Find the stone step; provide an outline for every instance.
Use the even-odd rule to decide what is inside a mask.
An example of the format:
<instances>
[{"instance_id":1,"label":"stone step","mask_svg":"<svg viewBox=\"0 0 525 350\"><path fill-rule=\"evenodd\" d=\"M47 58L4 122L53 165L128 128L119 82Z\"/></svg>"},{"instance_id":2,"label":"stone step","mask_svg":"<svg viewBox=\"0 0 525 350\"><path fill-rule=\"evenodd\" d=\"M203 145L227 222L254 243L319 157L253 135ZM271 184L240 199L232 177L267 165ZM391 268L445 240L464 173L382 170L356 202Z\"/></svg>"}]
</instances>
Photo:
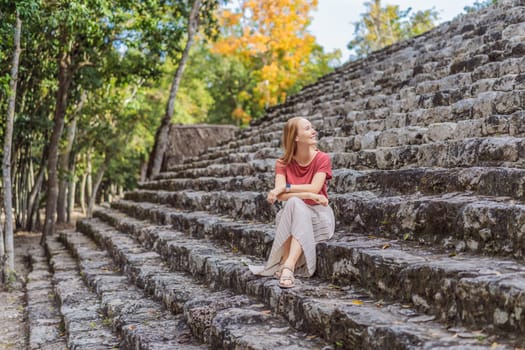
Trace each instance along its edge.
<instances>
[{"instance_id":1,"label":"stone step","mask_svg":"<svg viewBox=\"0 0 525 350\"><path fill-rule=\"evenodd\" d=\"M120 334L120 343L115 346L125 349L204 349L204 347L195 344L188 329L184 323L182 317L175 317L163 309L161 305L145 298L142 292L128 282L127 278L118 272L118 268L107 258L107 254L93 247L83 246L73 251L79 263L76 263L61 242L48 240L48 246L51 254L61 257L56 266L66 266L64 273L69 273L76 270L76 265L80 266L81 277L77 275L71 276L64 280L65 284L61 290L65 298L73 300L81 307L76 311L72 308L69 312L77 317L84 316L89 327L98 328L99 322L90 320L95 316L105 316L100 322L105 326L110 326ZM88 284L96 292L89 296L84 293L78 293L72 287L80 284L80 282ZM63 238L69 236L76 237L75 231L64 231L59 235ZM97 339L93 337L92 341L96 348L102 348L103 344ZM97 307L85 308L90 300L96 300Z\"/></svg>"},{"instance_id":2,"label":"stone step","mask_svg":"<svg viewBox=\"0 0 525 350\"><path fill-rule=\"evenodd\" d=\"M457 72L475 70L490 72L485 65L498 64L507 57L517 56L513 51L519 43L523 32L519 23L523 21L523 6L517 6L515 11L502 8L490 11L492 20L468 22L457 29L455 22L449 26L445 25L416 39L392 46L374 54L367 59L341 67L334 73L323 78L316 84L306 88L296 95L289 98L285 104L272 108L268 114L272 117L264 118L251 124L261 129L276 121L275 115L283 114L293 106L311 100L321 99L322 93L328 94L333 91L348 89L355 93L370 94L369 89L389 83L395 82L399 85L404 82L415 84L423 79L419 76L426 76L435 79L439 79ZM426 64L432 64L428 70L424 68ZM486 63L479 59L485 56ZM492 13L499 13L494 18ZM479 17L479 12L474 15Z\"/></svg>"},{"instance_id":3,"label":"stone step","mask_svg":"<svg viewBox=\"0 0 525 350\"><path fill-rule=\"evenodd\" d=\"M525 170L516 168L492 167L470 167L466 168L414 168L394 170L370 170L360 171L349 169L337 169L333 171L333 177L329 182L329 194L370 191L382 196L392 196L419 193L433 195L454 192L468 192L488 196L504 196L513 198L521 201L525 201ZM148 190L177 191L191 190L198 191L226 191L230 192L243 191L255 191L264 194L274 187L274 172L268 172L250 176L210 177L192 178L176 178L144 182L139 184L139 189Z\"/></svg>"},{"instance_id":4,"label":"stone step","mask_svg":"<svg viewBox=\"0 0 525 350\"><path fill-rule=\"evenodd\" d=\"M447 168L477 166L521 167L525 166L524 155L525 138L520 137L502 136L496 137L468 138L456 140L449 140L417 145L409 145L394 147L382 147L351 152L334 152L330 153L333 168L352 168L357 170L378 169L387 170L418 167L440 167ZM155 180L175 178L184 178L234 176L244 176L253 175L259 172L271 172L279 155L283 152L279 149L269 148L263 148L256 155L257 159L252 160L247 163L214 163L205 167L192 167L188 164L183 165L188 169L172 172L164 172L155 177ZM337 147L350 148L344 141Z\"/></svg>"},{"instance_id":5,"label":"stone step","mask_svg":"<svg viewBox=\"0 0 525 350\"><path fill-rule=\"evenodd\" d=\"M139 183L139 188L147 190L159 190L178 191L185 190L210 191L220 190L231 191L258 191L263 192L267 191L274 186L274 174L270 172L260 173L255 176L237 176L215 177L185 178L171 178L160 180L154 180Z\"/></svg>"},{"instance_id":6,"label":"stone step","mask_svg":"<svg viewBox=\"0 0 525 350\"><path fill-rule=\"evenodd\" d=\"M228 192L224 191L214 192L188 191L177 192L161 191L137 190L125 193L124 199L140 202L149 202L161 204L169 204L179 209L197 211L208 211L231 216L246 220L256 220L266 222L273 220L277 211L277 205L270 205L266 200L265 193L257 192Z\"/></svg>"},{"instance_id":7,"label":"stone step","mask_svg":"<svg viewBox=\"0 0 525 350\"><path fill-rule=\"evenodd\" d=\"M394 170L382 170L360 171L348 169L337 169L333 171L333 178L329 184L329 192L341 194L360 191L371 191L382 196L392 196L419 193L430 195L437 195L452 192L468 192L486 196L504 196L513 198L521 201L525 200L525 170L516 168L494 167L468 167L466 168L414 168ZM248 180L238 178L237 182L249 184ZM178 190L191 189L190 183L186 183L186 187L179 188ZM262 185L258 185L255 189L260 189ZM162 189L161 185L153 189ZM212 191L211 186L205 190ZM265 183L270 180L261 180ZM229 190L226 185L224 190ZM176 190L173 184L172 190Z\"/></svg>"},{"instance_id":8,"label":"stone step","mask_svg":"<svg viewBox=\"0 0 525 350\"><path fill-rule=\"evenodd\" d=\"M238 152L225 152L221 153L217 153L208 158L209 157L202 157L204 158L197 157L195 161L191 162L186 162L178 164L175 164L168 169L169 172L175 172L193 168L205 168L211 165L216 164L243 163L248 162L254 159L254 153Z\"/></svg>"},{"instance_id":9,"label":"stone step","mask_svg":"<svg viewBox=\"0 0 525 350\"><path fill-rule=\"evenodd\" d=\"M507 197L486 197L460 193L450 193L443 195L426 196L417 194L404 196L380 197L365 192L331 197L333 207L340 224L354 231L383 236L418 240L423 243L440 245L460 251L467 250L492 255L512 256L517 259L524 260L524 231L525 205Z\"/></svg>"},{"instance_id":10,"label":"stone step","mask_svg":"<svg viewBox=\"0 0 525 350\"><path fill-rule=\"evenodd\" d=\"M414 304L419 310L430 313L447 322L469 324L475 327L484 327L492 332L505 331L515 335L517 330L524 328L525 320L519 309L523 302L520 297L525 287L525 267L520 263L508 260L481 257L460 253L453 256L408 242L339 231L331 241L318 244L316 276L326 281L335 281L344 285L357 283L379 298ZM141 220L150 220L155 224L164 224L179 229L196 238L208 237L228 246L234 251L265 257L269 252L273 235L273 226L240 221L203 213L183 213L164 206L122 201L114 203L114 207ZM153 247L162 236L151 229L148 233L142 230L128 218L116 211L97 212L96 216L135 236L141 236L146 245Z\"/></svg>"},{"instance_id":11,"label":"stone step","mask_svg":"<svg viewBox=\"0 0 525 350\"><path fill-rule=\"evenodd\" d=\"M435 122L443 119L444 108L424 110L417 110L405 113L391 113L391 109L377 114L377 110L368 110L363 116L370 119L361 120L360 111L352 111L346 118L334 117L331 125L323 125L319 131L319 148L326 152L345 152L384 147L392 147L408 145L424 144L441 141L480 137L505 135L512 136L524 136L525 132L524 124L525 114L522 110L513 112L506 107L506 112L512 112L506 115L498 114L492 114L493 108L486 105L487 99L483 96L483 104L472 102L473 108L485 108L490 115L482 118L461 120L451 119L445 122ZM220 148L198 157L188 159L182 164L168 170L175 171L195 167L202 167L215 163L225 163L242 160L249 161L251 157L265 158L260 151L267 148L272 156L276 156L282 153L279 147L282 131L276 131L272 140L260 143L241 145L239 140L234 141L237 147ZM330 136L320 137L334 129L335 124L339 126L335 133L336 137ZM447 110L448 114L453 115L452 110ZM478 114L471 112L472 118ZM372 118L384 117L380 119Z\"/></svg>"},{"instance_id":12,"label":"stone step","mask_svg":"<svg viewBox=\"0 0 525 350\"><path fill-rule=\"evenodd\" d=\"M475 116L493 112L503 108L508 112L508 107L501 101L518 98L518 103L522 98L523 83L521 73L525 72L525 63L522 58L508 57L503 56L499 61L492 61L473 67L473 72L452 74L448 72L443 76L434 77L430 75L429 80L415 81L399 91L392 91L387 94L381 94L376 91L366 91L362 94L362 98L345 102L343 114L355 112L365 108L372 111L385 108L391 112L407 111L411 112L420 108L431 109L442 106L450 106L456 114L465 116L464 108L468 105L472 109L471 113ZM262 132L281 130L284 123L291 115L285 113L271 119L271 123L266 126L260 126L256 129L248 129L240 136L246 141ZM468 58L465 62L473 65L475 59ZM360 93L352 86L354 95ZM310 117L312 113L308 112L303 114ZM494 47L501 44L493 42ZM516 108L521 105L514 104ZM346 83L352 85L352 81ZM320 113L326 115L326 111ZM463 40L461 46L465 45ZM438 117L434 122L439 121ZM405 91L410 91L409 95ZM387 115L391 113L382 113Z\"/></svg>"},{"instance_id":13,"label":"stone step","mask_svg":"<svg viewBox=\"0 0 525 350\"><path fill-rule=\"evenodd\" d=\"M507 115L521 111L524 92L523 74L518 74L522 64L525 73L525 62L517 62L515 58L509 58L507 71L503 70L503 74L510 70L512 73L501 76L496 75L490 78L483 76L477 81L472 79L472 73L461 73L450 75L435 81L426 81L415 87L405 88L403 93L398 93L388 96L382 95L366 96L366 103L362 106L355 103L344 108L349 111L346 120L356 120L354 134L360 134L377 130L377 123L369 123L369 119L377 119L380 123L382 129L403 126L423 126L435 123L443 122L443 118L448 115L450 122L457 122L465 119L480 118L490 119L494 113L498 113ZM212 159L219 155L224 156L227 151L239 148L241 152L250 152L257 148L261 135L265 135L265 142L275 143L274 147L278 146L280 137L278 136L288 116L281 117L282 121L272 123L270 130L254 129L253 134L244 135L241 140L235 140L226 145L215 148L203 158ZM318 126L320 133L325 129L332 129L335 123L341 123L341 117L337 115L333 117L310 117L311 121ZM189 163L197 161L195 157L184 162ZM374 99L389 102L381 103L373 103ZM268 138L267 134L274 135L273 138ZM359 112L360 107L367 109ZM464 127L468 127L470 123L465 123ZM495 68L489 68L493 73ZM474 122L477 126L480 122Z\"/></svg>"},{"instance_id":14,"label":"stone step","mask_svg":"<svg viewBox=\"0 0 525 350\"><path fill-rule=\"evenodd\" d=\"M106 248L114 262L125 272L129 279L175 314L183 315L193 334L213 348L272 349L320 349L327 345L312 336L306 340L307 335L293 330L282 317L271 315L268 309L261 304L245 296L233 294L227 291L213 291L183 272L172 271L156 252L146 250L129 235L120 232L96 219L79 223L79 228L92 238L90 238L79 233L62 237L74 252L94 245L93 239L101 246ZM163 227L154 227L162 232Z\"/></svg>"},{"instance_id":15,"label":"stone step","mask_svg":"<svg viewBox=\"0 0 525 350\"><path fill-rule=\"evenodd\" d=\"M64 322L64 327L67 339L67 345L69 349L113 349L121 345L119 338L114 334L105 320L100 314L102 307L101 303L96 294L89 290L85 285L79 272L75 261L67 252L62 244L50 237L45 241L45 247L48 253L51 267L53 272L54 294L56 296Z\"/></svg>"},{"instance_id":16,"label":"stone step","mask_svg":"<svg viewBox=\"0 0 525 350\"><path fill-rule=\"evenodd\" d=\"M210 164L209 166L202 168L188 168L183 170L172 172L163 172L157 175L154 179L157 180L181 177L186 177L193 178L209 176L228 176L245 175L243 176L253 175L259 172L264 172L273 171L276 158L274 159L255 159L244 163L240 163Z\"/></svg>"},{"instance_id":17,"label":"stone step","mask_svg":"<svg viewBox=\"0 0 525 350\"><path fill-rule=\"evenodd\" d=\"M429 144L433 142L471 138L501 136L505 135L516 137L525 136L525 112L521 111L510 115L494 115L480 119L465 120L454 122L433 123L427 126L417 126L417 123L407 123L408 126L397 128L385 128L385 122L378 124L373 121L367 121L364 125L357 127L355 136L319 139L319 147L326 152L346 152L354 150L379 148L384 147L393 147L409 145Z\"/></svg>"},{"instance_id":18,"label":"stone step","mask_svg":"<svg viewBox=\"0 0 525 350\"><path fill-rule=\"evenodd\" d=\"M367 85L361 79L350 78L340 80L345 84L338 89L351 88L354 99L344 99L344 111L348 112L364 108L373 109L392 106L387 100L393 101L395 108L403 106L407 109L407 103L412 104L420 100L425 107L443 105L443 102L457 102L465 98L476 98L479 93L505 91L509 91L510 85L518 89L523 83L517 77L524 63L521 58L513 57L511 44L508 49L500 52L497 60L492 59L486 55L478 55L474 52L469 56L455 62L443 63L450 60L450 54L443 57L431 59L426 74L424 68L426 63L419 62L414 69L414 62L409 62L405 71L394 73L393 69L379 70L375 69L376 77L371 74L366 75ZM246 129L240 136L245 139L262 130L277 130L282 127L281 123L295 114L286 113L277 114L264 123L258 125L257 129ZM391 84L393 80L399 86L403 86L399 82L405 81L405 85L401 90L408 87L413 90L413 97L419 96L411 102L401 102L403 96L398 94L400 89ZM506 46L506 41L500 40L492 41L484 45L479 45L480 38L469 42L474 46L481 46L483 51L493 51L488 47L497 48ZM458 48L469 47L465 40L458 36ZM326 107L318 107L320 113L324 115L330 114L326 108L331 104L326 102ZM312 110L315 104L311 106L299 115L313 115ZM333 90L323 95L335 96ZM377 91L378 84L384 87L383 91ZM453 98L453 91L457 91L456 98ZM317 90L316 97L323 93ZM449 67L457 72L449 71ZM494 32L487 35L493 36ZM400 65L398 60L395 64ZM439 71L438 67L444 68Z\"/></svg>"},{"instance_id":19,"label":"stone step","mask_svg":"<svg viewBox=\"0 0 525 350\"><path fill-rule=\"evenodd\" d=\"M354 231L390 237L410 239L460 250L468 250L485 254L510 255L518 259L523 259L525 251L524 231L525 205L507 197L496 197L480 196L464 193L451 193L436 195L411 194L407 195L383 197L369 191L342 194L331 194L330 199L338 225ZM188 191L178 192L137 190L125 194L124 199L139 202L147 202L170 205L180 210L191 211L206 211L243 220L253 220L264 223L273 221L279 206L268 204L264 193L256 192L212 192Z\"/></svg>"},{"instance_id":20,"label":"stone step","mask_svg":"<svg viewBox=\"0 0 525 350\"><path fill-rule=\"evenodd\" d=\"M421 315L405 306L372 299L361 291L348 287L339 287L314 279L303 279L297 287L290 291L283 291L276 287L276 280L271 278L257 278L250 273L245 265L252 260L235 252L228 252L206 240L195 240L168 227L161 227L132 219L122 215L118 219L114 218L111 222L123 232L129 232L147 247L155 249L172 268L189 272L217 288L230 288L235 292L253 295L272 307L274 311L280 313L309 330L322 331L325 338L344 348L395 349L413 348L426 349L461 347L467 349L471 346L484 346L483 342L473 341L455 340L454 334L433 321L433 317ZM82 230L96 236L106 235L110 239L115 235L106 233L111 230L93 221L84 222L80 224ZM399 326L408 322L409 326ZM373 339L369 338L374 333Z\"/></svg>"},{"instance_id":21,"label":"stone step","mask_svg":"<svg viewBox=\"0 0 525 350\"><path fill-rule=\"evenodd\" d=\"M26 286L27 310L27 321L29 336L29 350L63 350L67 349L67 345L64 332L64 324L60 313L56 305L52 277L44 250L41 246L30 251L28 256L31 268L31 272L28 274Z\"/></svg>"},{"instance_id":22,"label":"stone step","mask_svg":"<svg viewBox=\"0 0 525 350\"><path fill-rule=\"evenodd\" d=\"M351 110L346 119L351 121L356 120L354 132L363 135L370 131L377 131L379 126L382 130L405 126L423 126L443 121L444 116L449 116L449 122L463 121L456 132L465 129L460 135L468 137L478 136L475 130L471 132L470 127L481 128L480 121L469 122L461 119L482 118L493 120L493 113L499 113L512 114L521 111L524 92L523 87L523 74L508 74L499 78L483 78L473 85L470 73L461 73L448 76L438 81L427 81L424 87L405 89L405 93L389 96L376 95L372 97L366 96L367 104L362 106L368 110L360 112L357 105L348 106L347 110ZM232 153L227 150L237 149L245 153L253 152L261 147L257 143L260 139L260 135L279 134L285 121L271 124L271 130L255 130L253 135L249 134L241 139L232 141L225 145L211 149L207 154L186 160L184 164L198 163L208 165L203 161L227 156ZM341 123L339 115L333 117L312 117L311 121L316 124L322 134L325 129L331 130L336 123ZM268 143L274 147L278 146L280 137L274 137L263 142L264 146ZM438 136L440 132L447 131L451 126L445 127L434 126L434 136ZM390 101L383 106L370 102L379 98ZM463 91L460 84L470 87L475 93ZM518 63L514 62L512 66L515 73L519 68ZM376 122L368 120L379 117ZM367 117L359 117L360 113ZM437 90L430 92L426 90Z\"/></svg>"},{"instance_id":23,"label":"stone step","mask_svg":"<svg viewBox=\"0 0 525 350\"><path fill-rule=\"evenodd\" d=\"M498 137L472 138L461 140L455 140L431 143L429 144L379 148L348 153L330 153L333 168L351 168L359 170L372 169L396 169L412 167L441 167L446 168L476 166L488 166L521 167L525 165L524 157L525 153L525 138L507 137Z\"/></svg>"},{"instance_id":24,"label":"stone step","mask_svg":"<svg viewBox=\"0 0 525 350\"><path fill-rule=\"evenodd\" d=\"M350 131L347 136L342 132L337 132L338 136L327 136L319 139L319 148L325 152L338 153L394 147L402 147L412 145L424 145L429 146L435 142L441 142L450 140L455 141L471 138L480 138L492 136L505 136L520 137L525 136L525 114L522 110L508 115L492 115L484 118L463 120L456 122L446 122L434 123L425 126L426 120L416 120L412 122L407 120L410 116L404 113L397 113L395 118L403 118L398 120L398 124L410 126L396 127L392 125L387 129L387 121L382 119L358 121L353 122L348 119L341 123L353 123L354 130ZM228 149L205 154L200 158L193 158L187 162L172 167L167 171L174 172L196 168L204 168L212 164L223 164L248 162L254 159L278 158L283 152L277 145L280 140L276 138L275 142L260 143L253 146L241 146L237 149ZM416 118L420 118L421 114L416 114Z\"/></svg>"},{"instance_id":25,"label":"stone step","mask_svg":"<svg viewBox=\"0 0 525 350\"><path fill-rule=\"evenodd\" d=\"M278 131L258 133L249 138L241 138L241 135L238 139L231 140L227 143L216 147L209 148L209 153L212 153L216 151L222 151L227 150L236 149L244 145L262 143L270 142L274 142L274 140L280 140L281 130Z\"/></svg>"}]
</instances>

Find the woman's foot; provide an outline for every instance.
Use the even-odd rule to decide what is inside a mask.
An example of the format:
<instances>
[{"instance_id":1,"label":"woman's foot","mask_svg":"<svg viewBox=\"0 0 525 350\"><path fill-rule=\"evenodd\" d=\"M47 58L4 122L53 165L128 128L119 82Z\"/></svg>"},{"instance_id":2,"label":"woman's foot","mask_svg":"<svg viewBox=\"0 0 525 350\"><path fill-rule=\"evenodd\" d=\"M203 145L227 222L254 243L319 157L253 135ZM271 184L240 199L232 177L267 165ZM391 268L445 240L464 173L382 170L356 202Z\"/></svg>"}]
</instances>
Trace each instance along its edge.
<instances>
[{"instance_id":1,"label":"woman's foot","mask_svg":"<svg viewBox=\"0 0 525 350\"><path fill-rule=\"evenodd\" d=\"M279 287L284 288L282 289L287 289L295 287L295 284L294 271L290 268L286 266L283 266L280 271L279 283Z\"/></svg>"}]
</instances>

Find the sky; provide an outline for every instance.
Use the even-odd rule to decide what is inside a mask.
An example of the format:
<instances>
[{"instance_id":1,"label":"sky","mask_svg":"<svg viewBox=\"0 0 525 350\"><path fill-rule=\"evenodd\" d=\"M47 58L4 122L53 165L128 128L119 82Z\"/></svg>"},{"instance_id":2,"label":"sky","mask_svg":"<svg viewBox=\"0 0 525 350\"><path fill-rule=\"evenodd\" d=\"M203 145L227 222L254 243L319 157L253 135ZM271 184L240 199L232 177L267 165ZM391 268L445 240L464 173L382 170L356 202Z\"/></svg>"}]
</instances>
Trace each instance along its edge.
<instances>
[{"instance_id":1,"label":"sky","mask_svg":"<svg viewBox=\"0 0 525 350\"><path fill-rule=\"evenodd\" d=\"M319 0L317 10L311 12L313 19L308 31L317 38L317 42L325 48L325 52L330 52L337 48L341 49L342 55L341 62L346 62L350 56L350 52L346 47L353 35L354 29L353 23L359 21L361 13L365 12L365 8L363 4L366 0ZM413 12L434 8L438 11L440 17L438 23L449 21L462 12L464 7L473 4L476 0L383 0L381 5L399 5L401 10L411 7Z\"/></svg>"}]
</instances>

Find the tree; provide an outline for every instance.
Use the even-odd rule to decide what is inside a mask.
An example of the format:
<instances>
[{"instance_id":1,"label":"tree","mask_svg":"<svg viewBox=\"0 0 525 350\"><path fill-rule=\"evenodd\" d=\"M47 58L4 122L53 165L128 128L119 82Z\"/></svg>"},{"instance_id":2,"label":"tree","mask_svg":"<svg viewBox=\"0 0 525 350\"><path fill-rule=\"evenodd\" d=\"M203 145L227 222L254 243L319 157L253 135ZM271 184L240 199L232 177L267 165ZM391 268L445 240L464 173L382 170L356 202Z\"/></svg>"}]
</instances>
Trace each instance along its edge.
<instances>
[{"instance_id":1,"label":"tree","mask_svg":"<svg viewBox=\"0 0 525 350\"><path fill-rule=\"evenodd\" d=\"M21 28L22 24L19 11L16 9L16 23L14 33L14 49L11 74L9 88L10 92L8 106L6 122L6 130L4 136L4 150L2 166L3 172L3 183L4 205L6 221L5 228L5 243L6 263L4 267L4 276L8 276L15 272L14 257L13 222L11 172L11 154L13 127L18 76L20 52L21 52L20 46Z\"/></svg>"},{"instance_id":2,"label":"tree","mask_svg":"<svg viewBox=\"0 0 525 350\"><path fill-rule=\"evenodd\" d=\"M60 141L64 127L70 88L76 73L83 67L94 64L99 50L104 48L104 40L111 31L109 25L113 22L109 19L104 27L102 19L110 16L110 3L100 3L96 6L85 6L81 1L61 2L48 4L47 10L54 13L51 17L54 21L49 23L49 29L57 34L52 37L54 44L58 49L57 60L58 71L56 101L51 139L49 145L49 151L47 167L48 173L46 215L42 239L44 243L46 236L54 232L58 193L58 180L57 167ZM77 20L82 17L82 21Z\"/></svg>"},{"instance_id":3,"label":"tree","mask_svg":"<svg viewBox=\"0 0 525 350\"><path fill-rule=\"evenodd\" d=\"M398 42L423 33L433 28L438 17L438 13L435 9L431 9L410 14L412 9L400 10L399 5L387 5L383 8L380 0L374 0L365 3L367 11L361 15L361 21L354 23L354 34L355 38L348 44L348 48L356 53L356 58L362 58L375 51Z\"/></svg>"},{"instance_id":4,"label":"tree","mask_svg":"<svg viewBox=\"0 0 525 350\"><path fill-rule=\"evenodd\" d=\"M220 15L220 20L222 32L220 38L212 48L212 52L234 58L230 62L230 73L235 74L241 73L236 61L240 62L246 71L250 72L250 78L242 82L247 89L242 89L235 97L236 105L232 112L233 118L242 124L246 124L252 119L262 115L266 107L284 102L288 94L297 90L297 86L307 81L311 82L318 76L311 76L312 71L305 68L314 61L313 56L319 57L319 47L315 42L315 37L308 33L307 29L310 22L309 12L317 6L317 0L279 0L269 1L239 0L237 10L224 9Z\"/></svg>"},{"instance_id":5,"label":"tree","mask_svg":"<svg viewBox=\"0 0 525 350\"><path fill-rule=\"evenodd\" d=\"M187 36L187 40L181 57L176 70L171 86L169 97L166 108L166 111L157 130L154 144L150 158L150 164L148 174L150 178L156 175L160 172L164 155L168 142L168 138L169 126L173 117L175 101L182 76L189 53L194 40L195 35L198 31L201 2L201 0L194 0L188 17Z\"/></svg>"},{"instance_id":6,"label":"tree","mask_svg":"<svg viewBox=\"0 0 525 350\"><path fill-rule=\"evenodd\" d=\"M18 81L21 50L22 18L26 18L33 13L37 5L36 1L27 0L19 2L15 5L11 3L0 3L0 17L2 17L2 10L11 9L15 14L15 22L13 30L13 53L9 78L8 99L5 125L2 169L3 171L3 195L5 218L5 230L0 237L2 243L0 246L0 254L3 279L9 279L16 274L14 263L13 211L12 170L11 172L12 158L14 119L16 106ZM5 250L5 262L4 259L4 248Z\"/></svg>"},{"instance_id":7,"label":"tree","mask_svg":"<svg viewBox=\"0 0 525 350\"><path fill-rule=\"evenodd\" d=\"M81 89L74 89L85 84L91 89L99 83L102 67L108 59L119 60L118 49L125 48L125 54L135 55L137 63L124 67L131 71L122 76L132 73L143 74L153 74L158 64L147 65L160 55L158 46L163 40L154 40L155 30L150 34L151 24L142 22L142 2L136 3L125 0L120 1L98 0L90 3L80 0L47 3L46 10L49 21L43 25L50 33L52 47L56 48L58 58L56 62L58 69L56 101L54 112L53 129L48 151L48 173L46 215L42 239L54 231L58 197L58 166L59 142L61 138L69 105L70 94L76 91L79 99Z\"/></svg>"}]
</instances>

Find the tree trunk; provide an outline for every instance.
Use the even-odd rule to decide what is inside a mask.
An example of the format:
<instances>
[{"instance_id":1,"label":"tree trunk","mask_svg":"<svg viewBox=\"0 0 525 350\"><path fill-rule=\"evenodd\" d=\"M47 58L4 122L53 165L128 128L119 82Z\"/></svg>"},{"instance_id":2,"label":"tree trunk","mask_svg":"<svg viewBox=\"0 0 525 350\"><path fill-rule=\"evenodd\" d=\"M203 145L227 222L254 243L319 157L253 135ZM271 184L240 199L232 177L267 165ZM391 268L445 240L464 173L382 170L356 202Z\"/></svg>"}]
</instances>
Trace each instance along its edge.
<instances>
[{"instance_id":1,"label":"tree trunk","mask_svg":"<svg viewBox=\"0 0 525 350\"><path fill-rule=\"evenodd\" d=\"M25 227L27 223L27 202L31 179L30 180L31 174L31 152L30 145L28 145L24 148L26 148L22 171L23 175L21 179L19 197L19 203L20 201L18 216L19 214L19 222L17 228L21 227Z\"/></svg>"},{"instance_id":2,"label":"tree trunk","mask_svg":"<svg viewBox=\"0 0 525 350\"><path fill-rule=\"evenodd\" d=\"M4 269L6 255L5 254L5 239L4 235L3 226L0 221L0 284L2 284L5 282ZM1 207L0 209L0 215L1 213Z\"/></svg>"},{"instance_id":3,"label":"tree trunk","mask_svg":"<svg viewBox=\"0 0 525 350\"><path fill-rule=\"evenodd\" d=\"M67 191L70 175L69 170L70 156L74 141L75 137L77 120L75 115L67 128L66 147L64 151L60 156L60 170L61 174L60 178L58 195L57 202L57 223L65 223L67 219L67 204L66 189ZM82 105L82 101L78 104Z\"/></svg>"},{"instance_id":4,"label":"tree trunk","mask_svg":"<svg viewBox=\"0 0 525 350\"><path fill-rule=\"evenodd\" d=\"M142 182L146 181L147 177L148 162L146 160L142 160L140 170L140 181Z\"/></svg>"},{"instance_id":5,"label":"tree trunk","mask_svg":"<svg viewBox=\"0 0 525 350\"><path fill-rule=\"evenodd\" d=\"M103 176L109 164L110 158L111 157L107 152L104 161L99 168L96 175L94 186L92 191L92 195L89 199L89 203L87 217L90 218L92 217L94 207L97 195L98 190L103 178Z\"/></svg>"},{"instance_id":6,"label":"tree trunk","mask_svg":"<svg viewBox=\"0 0 525 350\"><path fill-rule=\"evenodd\" d=\"M92 187L93 189L92 182L92 167L91 150L88 150L87 157L87 163L86 170L87 180L86 178L87 183L86 192L87 196L86 197L87 201L89 201L92 195Z\"/></svg>"},{"instance_id":7,"label":"tree trunk","mask_svg":"<svg viewBox=\"0 0 525 350\"><path fill-rule=\"evenodd\" d=\"M75 202L75 198L76 184L77 182L75 178L74 178L69 182L68 197L67 218L67 222L71 224L72 213L74 209Z\"/></svg>"},{"instance_id":8,"label":"tree trunk","mask_svg":"<svg viewBox=\"0 0 525 350\"><path fill-rule=\"evenodd\" d=\"M80 190L79 200L81 207L81 208L83 215L86 215L86 204L85 197L86 189L87 177L87 173L83 173L80 187L79 192Z\"/></svg>"},{"instance_id":9,"label":"tree trunk","mask_svg":"<svg viewBox=\"0 0 525 350\"><path fill-rule=\"evenodd\" d=\"M57 208L58 186L57 168L59 143L64 127L64 122L67 106L69 88L72 81L73 71L70 52L62 51L58 59L59 72L58 75L58 89L56 97L56 105L54 119L54 125L50 143L49 144L48 171L47 199L46 206L46 210L44 226L41 242L43 244L47 236L53 234L55 226L55 216ZM63 35L63 42L67 35Z\"/></svg>"},{"instance_id":10,"label":"tree trunk","mask_svg":"<svg viewBox=\"0 0 525 350\"><path fill-rule=\"evenodd\" d=\"M15 108L17 84L20 53L21 21L17 10L16 17L16 24L14 38L14 46L15 48L12 63L11 78L9 86L10 94L8 104L6 127L4 137L3 172L3 181L5 217L6 222L5 229L5 248L6 258L5 273L4 277L9 278L10 274L15 272L14 261L13 219L12 206L11 162L11 152L13 128Z\"/></svg>"},{"instance_id":11,"label":"tree trunk","mask_svg":"<svg viewBox=\"0 0 525 350\"><path fill-rule=\"evenodd\" d=\"M194 0L188 21L188 37L185 48L173 79L172 84L165 114L161 121L160 125L156 132L155 141L150 157L148 169L148 178L152 178L156 175L160 173L165 152L167 147L169 126L174 112L174 105L182 76L189 53L191 47L193 43L195 34L197 33L199 21L199 11L201 0Z\"/></svg>"},{"instance_id":12,"label":"tree trunk","mask_svg":"<svg viewBox=\"0 0 525 350\"><path fill-rule=\"evenodd\" d=\"M33 231L35 228L35 222L34 218L38 215L39 203L39 197L45 173L47 160L47 147L44 147L42 158L38 175L34 185L29 195L28 206L28 217L26 229L28 231Z\"/></svg>"},{"instance_id":13,"label":"tree trunk","mask_svg":"<svg viewBox=\"0 0 525 350\"><path fill-rule=\"evenodd\" d=\"M77 155L73 153L72 161L69 165L69 173L72 175L68 184L67 215L67 222L71 224L72 213L74 209L75 203L76 188L77 180L75 173Z\"/></svg>"}]
</instances>

